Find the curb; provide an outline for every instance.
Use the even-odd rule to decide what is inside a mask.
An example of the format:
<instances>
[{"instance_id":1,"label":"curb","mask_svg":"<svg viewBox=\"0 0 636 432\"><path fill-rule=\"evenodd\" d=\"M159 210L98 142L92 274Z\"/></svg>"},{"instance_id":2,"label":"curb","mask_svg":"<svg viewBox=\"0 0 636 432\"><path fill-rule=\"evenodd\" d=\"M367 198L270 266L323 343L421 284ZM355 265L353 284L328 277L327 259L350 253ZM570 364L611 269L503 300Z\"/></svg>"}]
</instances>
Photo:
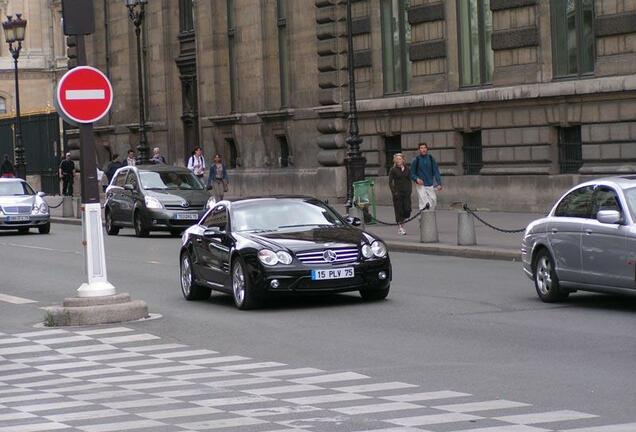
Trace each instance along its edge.
<instances>
[{"instance_id":1,"label":"curb","mask_svg":"<svg viewBox=\"0 0 636 432\"><path fill-rule=\"evenodd\" d=\"M444 244L432 244L413 242L401 242L384 240L390 252L397 252L449 256L469 258L511 261L521 261L521 252L515 250L496 248L488 248L476 246L460 246ZM81 219L56 217L50 217L51 222L70 225L81 225Z\"/></svg>"}]
</instances>

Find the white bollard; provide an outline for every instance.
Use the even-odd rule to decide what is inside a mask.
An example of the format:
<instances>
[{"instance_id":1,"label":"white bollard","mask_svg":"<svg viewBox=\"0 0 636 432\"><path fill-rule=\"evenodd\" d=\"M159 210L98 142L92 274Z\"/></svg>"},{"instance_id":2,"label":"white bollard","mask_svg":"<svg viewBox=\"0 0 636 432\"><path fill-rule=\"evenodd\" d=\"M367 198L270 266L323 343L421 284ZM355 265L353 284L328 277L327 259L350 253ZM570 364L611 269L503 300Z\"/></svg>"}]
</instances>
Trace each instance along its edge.
<instances>
[{"instance_id":1,"label":"white bollard","mask_svg":"<svg viewBox=\"0 0 636 432\"><path fill-rule=\"evenodd\" d=\"M472 215L465 211L458 211L457 245L477 245L474 218Z\"/></svg>"},{"instance_id":2,"label":"white bollard","mask_svg":"<svg viewBox=\"0 0 636 432\"><path fill-rule=\"evenodd\" d=\"M420 243L438 243L439 241L436 218L436 212L427 210L421 213L420 218Z\"/></svg>"},{"instance_id":3,"label":"white bollard","mask_svg":"<svg viewBox=\"0 0 636 432\"><path fill-rule=\"evenodd\" d=\"M74 217L73 200L73 198L69 196L65 196L63 197L62 210L62 217L69 218L70 218Z\"/></svg>"}]
</instances>

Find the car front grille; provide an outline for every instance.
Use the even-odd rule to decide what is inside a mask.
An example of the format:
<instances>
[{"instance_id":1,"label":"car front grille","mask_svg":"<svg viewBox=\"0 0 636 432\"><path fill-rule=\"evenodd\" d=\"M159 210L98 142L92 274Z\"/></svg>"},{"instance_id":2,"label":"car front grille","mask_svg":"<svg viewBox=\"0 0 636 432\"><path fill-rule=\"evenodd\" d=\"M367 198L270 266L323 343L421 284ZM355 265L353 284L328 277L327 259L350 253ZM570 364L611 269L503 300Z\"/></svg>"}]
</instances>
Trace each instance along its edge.
<instances>
[{"instance_id":1,"label":"car front grille","mask_svg":"<svg viewBox=\"0 0 636 432\"><path fill-rule=\"evenodd\" d=\"M358 248L329 248L313 251L295 253L297 257L303 264L309 265L318 264L338 264L355 262L358 258ZM335 259L330 261L324 258L329 254L325 253L329 251L335 252Z\"/></svg>"},{"instance_id":2,"label":"car front grille","mask_svg":"<svg viewBox=\"0 0 636 432\"><path fill-rule=\"evenodd\" d=\"M29 206L2 206L1 208L4 213L13 215L18 214L22 215L25 214L30 214L33 207Z\"/></svg>"},{"instance_id":3,"label":"car front grille","mask_svg":"<svg viewBox=\"0 0 636 432\"><path fill-rule=\"evenodd\" d=\"M167 210L188 211L199 211L203 210L204 207L202 205L200 206L193 205L188 207L183 207L179 204L165 204L164 206Z\"/></svg>"}]
</instances>

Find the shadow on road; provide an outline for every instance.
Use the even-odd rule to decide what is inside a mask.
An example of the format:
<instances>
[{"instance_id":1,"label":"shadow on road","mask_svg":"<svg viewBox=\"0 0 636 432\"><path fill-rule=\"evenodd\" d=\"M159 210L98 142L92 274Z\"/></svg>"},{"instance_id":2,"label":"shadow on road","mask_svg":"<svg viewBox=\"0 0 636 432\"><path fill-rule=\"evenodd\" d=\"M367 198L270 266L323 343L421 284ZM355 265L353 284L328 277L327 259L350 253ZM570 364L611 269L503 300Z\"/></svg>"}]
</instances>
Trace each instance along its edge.
<instances>
[{"instance_id":1,"label":"shadow on road","mask_svg":"<svg viewBox=\"0 0 636 432\"><path fill-rule=\"evenodd\" d=\"M261 312L273 312L277 311L302 309L343 307L371 303L364 300L355 293L347 294L297 295L281 295L265 299L256 311ZM213 292L209 300L203 303L205 304L235 308L234 302L232 297L223 293Z\"/></svg>"}]
</instances>

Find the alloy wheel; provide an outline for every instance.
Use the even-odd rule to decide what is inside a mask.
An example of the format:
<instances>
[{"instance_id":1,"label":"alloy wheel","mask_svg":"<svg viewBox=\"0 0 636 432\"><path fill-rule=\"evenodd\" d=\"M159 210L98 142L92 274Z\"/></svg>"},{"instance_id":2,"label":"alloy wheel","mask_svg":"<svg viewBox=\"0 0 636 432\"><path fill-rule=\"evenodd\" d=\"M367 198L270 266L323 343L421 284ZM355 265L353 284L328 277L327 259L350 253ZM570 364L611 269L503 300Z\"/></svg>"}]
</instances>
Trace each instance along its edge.
<instances>
[{"instance_id":1,"label":"alloy wheel","mask_svg":"<svg viewBox=\"0 0 636 432\"><path fill-rule=\"evenodd\" d=\"M537 287L541 294L548 295L552 287L551 264L548 257L544 255L537 261L536 275L535 275Z\"/></svg>"},{"instance_id":2,"label":"alloy wheel","mask_svg":"<svg viewBox=\"0 0 636 432\"><path fill-rule=\"evenodd\" d=\"M239 262L234 266L232 282L234 298L237 305L242 305L245 299L245 279L242 266Z\"/></svg>"},{"instance_id":3,"label":"alloy wheel","mask_svg":"<svg viewBox=\"0 0 636 432\"><path fill-rule=\"evenodd\" d=\"M183 294L186 298L190 295L192 284L192 273L189 256L185 253L182 258L181 265L181 286Z\"/></svg>"}]
</instances>

